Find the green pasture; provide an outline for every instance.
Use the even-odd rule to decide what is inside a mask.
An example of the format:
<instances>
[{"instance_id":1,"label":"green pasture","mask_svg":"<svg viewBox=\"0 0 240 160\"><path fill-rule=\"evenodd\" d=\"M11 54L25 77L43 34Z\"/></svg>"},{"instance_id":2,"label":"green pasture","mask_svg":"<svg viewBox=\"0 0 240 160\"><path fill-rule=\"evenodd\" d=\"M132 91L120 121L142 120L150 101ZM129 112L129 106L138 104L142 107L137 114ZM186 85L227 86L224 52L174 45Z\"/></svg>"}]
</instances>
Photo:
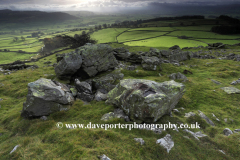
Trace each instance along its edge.
<instances>
[{"instance_id":1,"label":"green pasture","mask_svg":"<svg viewBox=\"0 0 240 160\"><path fill-rule=\"evenodd\" d=\"M143 39L151 38L164 35L165 34L169 32L156 32L140 31L128 31L126 32L125 32L119 36L117 38L118 42L120 43L128 41L138 40Z\"/></svg>"},{"instance_id":2,"label":"green pasture","mask_svg":"<svg viewBox=\"0 0 240 160\"><path fill-rule=\"evenodd\" d=\"M35 55L33 54L28 54L13 52L0 52L0 64L12 63L13 62L17 60L27 60L33 56Z\"/></svg>"},{"instance_id":3,"label":"green pasture","mask_svg":"<svg viewBox=\"0 0 240 160\"><path fill-rule=\"evenodd\" d=\"M200 25L198 26L191 26L177 27L171 27L174 29L184 31L196 30L201 31L211 31L211 28L215 25Z\"/></svg>"},{"instance_id":4,"label":"green pasture","mask_svg":"<svg viewBox=\"0 0 240 160\"><path fill-rule=\"evenodd\" d=\"M202 42L192 40L184 39L179 39L176 37L163 36L161 37L153 38L144 40L128 42L124 43L125 45L132 46L138 46L155 47L166 47L168 48L173 46L176 45L180 46L180 48L187 47L207 46L207 44Z\"/></svg>"},{"instance_id":5,"label":"green pasture","mask_svg":"<svg viewBox=\"0 0 240 160\"><path fill-rule=\"evenodd\" d=\"M232 45L235 44L240 43L240 40L219 40L215 39L217 40L213 39L195 39L206 43L220 43Z\"/></svg>"},{"instance_id":6,"label":"green pasture","mask_svg":"<svg viewBox=\"0 0 240 160\"><path fill-rule=\"evenodd\" d=\"M103 43L116 42L116 36L125 31L129 29L127 28L110 28L106 29L98 30L96 33L96 31L92 34L91 35L92 38L98 40L98 43Z\"/></svg>"},{"instance_id":7,"label":"green pasture","mask_svg":"<svg viewBox=\"0 0 240 160\"><path fill-rule=\"evenodd\" d=\"M240 66L238 62L228 60L222 61L215 59L208 60L200 59L193 59L184 61L185 65L177 67L171 64L162 64L162 70L152 71L146 71L140 66L137 68L138 72L124 69L120 71L124 74L124 79L134 78L151 80L159 82L169 81L168 75L174 73L181 72L186 69L190 70L194 73L186 76L190 80L184 83L186 91L181 99L175 108L179 110L179 113L173 112L171 117L167 115L158 120L155 124L168 124L168 122L175 124L181 123L186 124L193 124L197 121L200 125L201 129L188 129L194 132L200 131L208 136L196 140L191 134L184 132L182 128L177 130L168 129L160 134L156 134L150 130L128 129L129 128L119 129L67 129L65 128L59 129L55 126L58 121L64 124L84 124L85 126L90 123L95 124L133 124L133 122L125 122L124 120L116 118L106 122L100 120L105 113L112 112L116 107L104 104L106 103L93 101L87 104L80 100L76 100L69 111L62 111L50 115L46 121L39 119L28 120L21 117L20 114L28 92L28 83L35 81L41 78L55 79L56 77L53 67L46 67L45 61L56 62L56 55L52 55L37 62L29 63L38 65L40 68L33 70L20 70L9 75L0 74L0 83L5 85L0 87L0 97L4 100L0 102L0 133L2 133L0 140L0 157L3 159L85 159L98 160L98 156L105 154L110 158L119 160L134 159L140 160L147 159L161 159L165 160L174 159L198 160L203 159L213 160L218 159L234 160L239 158L239 141L240 135L236 133L232 135L228 136L223 135L223 131L226 127L232 130L239 128L240 122L239 113L240 115L239 98L239 94L228 95L219 88L232 85L228 84L239 77ZM163 138L166 134L170 134L174 142L174 146L169 153L163 147L155 143L158 139ZM198 109L208 116L215 123L215 127L210 126L207 122L198 116L188 118L184 117L185 113L192 112L198 115ZM144 138L145 144L141 145L133 140L136 138ZM214 84L210 79L214 79L221 82L221 85ZM9 154L16 145L20 145L15 152ZM211 113L214 113L220 120L220 122L215 119ZM190 65L197 65L196 67L188 69ZM218 151L223 149L225 155ZM74 50L69 50L60 53L66 53ZM240 85L234 86L240 90ZM226 117L228 122L223 122ZM188 136L189 138L185 138L182 136Z\"/></svg>"},{"instance_id":8,"label":"green pasture","mask_svg":"<svg viewBox=\"0 0 240 160\"><path fill-rule=\"evenodd\" d=\"M169 31L173 31L176 30L170 27L145 27L147 28L144 27L142 28L136 28L128 30L129 31L138 31L149 32L156 31L154 32L159 31L164 31L162 32L166 31L165 32Z\"/></svg>"},{"instance_id":9,"label":"green pasture","mask_svg":"<svg viewBox=\"0 0 240 160\"><path fill-rule=\"evenodd\" d=\"M221 40L219 39L239 39L240 37L240 35L222 35L215 33L211 32L197 31L175 31L167 35L172 36L184 36L196 38L204 38L217 39Z\"/></svg>"}]
</instances>

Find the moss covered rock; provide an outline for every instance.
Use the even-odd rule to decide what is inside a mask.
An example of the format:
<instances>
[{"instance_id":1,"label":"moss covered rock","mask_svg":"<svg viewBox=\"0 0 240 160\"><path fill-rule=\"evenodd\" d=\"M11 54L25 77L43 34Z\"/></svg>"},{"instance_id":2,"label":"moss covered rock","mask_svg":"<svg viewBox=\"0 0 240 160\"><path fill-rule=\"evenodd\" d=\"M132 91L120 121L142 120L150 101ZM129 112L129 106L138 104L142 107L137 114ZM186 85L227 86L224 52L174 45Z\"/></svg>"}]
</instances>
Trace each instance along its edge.
<instances>
[{"instance_id":1,"label":"moss covered rock","mask_svg":"<svg viewBox=\"0 0 240 160\"><path fill-rule=\"evenodd\" d=\"M148 123L155 122L165 114L169 114L178 102L183 95L185 91L184 89L185 87L183 84L172 81L174 80L161 83L154 82L154 81L138 79L128 79L124 80L121 80L119 84L112 90L108 94L108 99L106 102L107 104L111 104L122 109L130 118L132 120L138 123L146 122Z\"/></svg>"}]
</instances>

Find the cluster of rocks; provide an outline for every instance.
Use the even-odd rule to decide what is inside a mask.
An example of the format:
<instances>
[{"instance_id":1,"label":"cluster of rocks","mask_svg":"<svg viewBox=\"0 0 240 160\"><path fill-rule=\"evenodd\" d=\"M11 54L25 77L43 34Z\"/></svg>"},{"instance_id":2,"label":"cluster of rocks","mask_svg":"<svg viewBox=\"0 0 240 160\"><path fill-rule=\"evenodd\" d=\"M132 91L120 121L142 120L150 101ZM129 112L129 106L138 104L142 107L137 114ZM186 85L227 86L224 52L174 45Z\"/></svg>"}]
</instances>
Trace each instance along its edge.
<instances>
[{"instance_id":1,"label":"cluster of rocks","mask_svg":"<svg viewBox=\"0 0 240 160\"><path fill-rule=\"evenodd\" d=\"M240 78L237 80L232 82L231 85L233 85L240 84Z\"/></svg>"}]
</instances>

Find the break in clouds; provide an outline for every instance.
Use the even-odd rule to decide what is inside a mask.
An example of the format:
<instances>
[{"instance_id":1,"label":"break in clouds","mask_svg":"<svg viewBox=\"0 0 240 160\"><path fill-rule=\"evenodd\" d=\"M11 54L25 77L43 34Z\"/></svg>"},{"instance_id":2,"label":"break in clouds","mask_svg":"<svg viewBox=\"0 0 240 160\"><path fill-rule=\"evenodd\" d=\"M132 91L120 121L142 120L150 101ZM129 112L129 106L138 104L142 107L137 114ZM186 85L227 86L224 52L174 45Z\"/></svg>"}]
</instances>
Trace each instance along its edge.
<instances>
[{"instance_id":1,"label":"break in clouds","mask_svg":"<svg viewBox=\"0 0 240 160\"><path fill-rule=\"evenodd\" d=\"M205 0L66 0L12 0L0 0L0 9L23 10L30 10L53 11L78 11L82 10L95 11L113 11L126 9L130 9L134 10L138 9L142 9L153 6L159 6L168 4L171 5L188 5L186 6L192 5L197 6L195 5L204 6L210 6L230 4L236 4L236 3L240 4L240 0L211 0L213 1Z\"/></svg>"}]
</instances>

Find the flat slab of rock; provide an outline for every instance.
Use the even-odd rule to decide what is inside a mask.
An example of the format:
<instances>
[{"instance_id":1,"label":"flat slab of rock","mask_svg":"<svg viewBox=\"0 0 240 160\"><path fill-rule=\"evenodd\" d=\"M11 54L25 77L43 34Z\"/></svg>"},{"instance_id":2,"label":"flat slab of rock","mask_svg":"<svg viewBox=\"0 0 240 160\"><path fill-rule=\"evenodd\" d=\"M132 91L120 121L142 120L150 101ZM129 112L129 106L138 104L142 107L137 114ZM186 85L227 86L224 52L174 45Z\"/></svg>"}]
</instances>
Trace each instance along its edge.
<instances>
[{"instance_id":1,"label":"flat slab of rock","mask_svg":"<svg viewBox=\"0 0 240 160\"><path fill-rule=\"evenodd\" d=\"M220 89L224 90L226 93L231 94L239 94L240 92L240 90L234 87L224 87Z\"/></svg>"},{"instance_id":2,"label":"flat slab of rock","mask_svg":"<svg viewBox=\"0 0 240 160\"><path fill-rule=\"evenodd\" d=\"M158 144L158 143L166 149L168 153L169 153L169 152L172 148L173 146L174 148L174 143L172 139L170 134L168 134L163 138L159 139L155 142Z\"/></svg>"},{"instance_id":3,"label":"flat slab of rock","mask_svg":"<svg viewBox=\"0 0 240 160\"><path fill-rule=\"evenodd\" d=\"M63 110L67 110L74 101L74 99L72 95L69 91L68 87L63 84L57 83L49 79L42 78L34 82L32 82L28 84L28 91L27 100L23 105L23 109L21 115L23 117L27 118L34 117L47 116L52 113Z\"/></svg>"},{"instance_id":4,"label":"flat slab of rock","mask_svg":"<svg viewBox=\"0 0 240 160\"><path fill-rule=\"evenodd\" d=\"M124 79L126 80L121 80L119 84L112 90L108 94L108 99L105 103L110 104L122 109L130 119L138 123L145 122L150 123L155 122L165 114L169 114L178 102L183 95L185 91L185 86L172 80L173 81L167 81L162 83L158 83L153 81L140 79Z\"/></svg>"},{"instance_id":5,"label":"flat slab of rock","mask_svg":"<svg viewBox=\"0 0 240 160\"><path fill-rule=\"evenodd\" d=\"M221 83L215 80L212 79L210 80L216 84L220 85Z\"/></svg>"},{"instance_id":6,"label":"flat slab of rock","mask_svg":"<svg viewBox=\"0 0 240 160\"><path fill-rule=\"evenodd\" d=\"M185 113L185 116L183 116L188 118L192 116L195 116L196 114L192 112L188 112L190 113Z\"/></svg>"}]
</instances>

